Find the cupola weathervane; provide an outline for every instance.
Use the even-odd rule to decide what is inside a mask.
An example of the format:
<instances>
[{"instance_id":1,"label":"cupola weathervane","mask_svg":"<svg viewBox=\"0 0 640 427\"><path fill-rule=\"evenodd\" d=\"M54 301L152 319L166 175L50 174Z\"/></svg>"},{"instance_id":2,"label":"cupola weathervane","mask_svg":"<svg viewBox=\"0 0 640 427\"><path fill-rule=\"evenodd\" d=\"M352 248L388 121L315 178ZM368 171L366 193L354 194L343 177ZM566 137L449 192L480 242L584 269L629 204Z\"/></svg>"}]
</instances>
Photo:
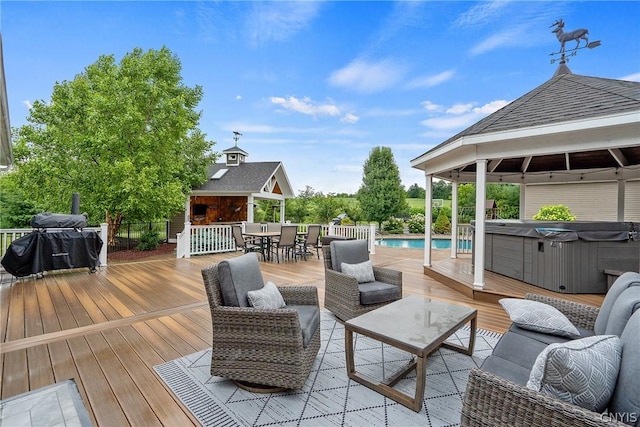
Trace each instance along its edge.
<instances>
[{"instance_id":1,"label":"cupola weathervane","mask_svg":"<svg viewBox=\"0 0 640 427\"><path fill-rule=\"evenodd\" d=\"M239 139L239 137L243 135L243 134L237 131L233 131L234 136L233 139L235 143L235 146L237 146L237 143Z\"/></svg>"},{"instance_id":2,"label":"cupola weathervane","mask_svg":"<svg viewBox=\"0 0 640 427\"><path fill-rule=\"evenodd\" d=\"M578 50L586 48L591 49L600 46L601 42L599 41L588 42L588 36L589 32L588 29L578 29L564 33L564 23L562 19L557 19L549 28L555 27L552 32L555 33L557 38L560 43L560 51L549 54L552 56L560 54L560 58L555 58L551 59L551 64L552 64L559 60L561 63L566 63L568 56L576 56ZM576 45L573 49L565 50L565 43L572 40L576 41ZM580 47L581 40L585 40L585 46Z\"/></svg>"}]
</instances>

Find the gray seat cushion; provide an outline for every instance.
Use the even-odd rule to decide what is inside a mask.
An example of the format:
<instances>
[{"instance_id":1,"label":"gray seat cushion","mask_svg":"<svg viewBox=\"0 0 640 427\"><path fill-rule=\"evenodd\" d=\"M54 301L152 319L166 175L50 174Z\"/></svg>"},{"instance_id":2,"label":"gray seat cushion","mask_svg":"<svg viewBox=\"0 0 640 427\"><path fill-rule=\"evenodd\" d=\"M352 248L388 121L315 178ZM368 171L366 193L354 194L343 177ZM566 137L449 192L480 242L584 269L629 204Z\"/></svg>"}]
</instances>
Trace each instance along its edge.
<instances>
[{"instance_id":1,"label":"gray seat cushion","mask_svg":"<svg viewBox=\"0 0 640 427\"><path fill-rule=\"evenodd\" d=\"M605 334L606 328L614 305L621 293L625 291L628 287L640 286L640 273L632 272L626 272L618 277L606 294L595 322L594 329L597 335Z\"/></svg>"},{"instance_id":2,"label":"gray seat cushion","mask_svg":"<svg viewBox=\"0 0 640 427\"><path fill-rule=\"evenodd\" d=\"M483 363L481 367L482 370L486 371L505 379L524 386L527 382L529 378L530 372L529 370L510 361L494 355L490 355Z\"/></svg>"},{"instance_id":3,"label":"gray seat cushion","mask_svg":"<svg viewBox=\"0 0 640 427\"><path fill-rule=\"evenodd\" d=\"M516 333L538 341L542 342L546 344L559 343L565 342L571 339L571 338L540 332L528 330L528 329L521 328L514 324L512 324L509 330ZM580 334L579 338L583 338L594 335L594 331L582 328L576 328Z\"/></svg>"},{"instance_id":4,"label":"gray seat cushion","mask_svg":"<svg viewBox=\"0 0 640 427\"><path fill-rule=\"evenodd\" d=\"M286 309L295 309L298 313L298 314L303 336L303 346L306 347L319 327L320 323L320 311L318 306L312 305L288 305Z\"/></svg>"},{"instance_id":5,"label":"gray seat cushion","mask_svg":"<svg viewBox=\"0 0 640 427\"><path fill-rule=\"evenodd\" d=\"M500 339L493 350L492 355L496 356L522 367L529 372L533 366L538 355L547 347L547 343L533 339L525 335L511 331L507 331ZM567 338L557 337L561 343L570 340ZM525 385L527 381L529 373L527 373L527 380L523 381Z\"/></svg>"},{"instance_id":6,"label":"gray seat cushion","mask_svg":"<svg viewBox=\"0 0 640 427\"><path fill-rule=\"evenodd\" d=\"M640 286L633 286L623 291L616 300L612 308L605 330L605 335L615 335L620 336L634 312L640 310Z\"/></svg>"},{"instance_id":7,"label":"gray seat cushion","mask_svg":"<svg viewBox=\"0 0 640 427\"><path fill-rule=\"evenodd\" d=\"M250 307L247 295L249 291L257 290L263 288L264 284L256 254L250 253L245 255L220 262L218 265L218 271L223 303L225 306L246 307Z\"/></svg>"},{"instance_id":8,"label":"gray seat cushion","mask_svg":"<svg viewBox=\"0 0 640 427\"><path fill-rule=\"evenodd\" d=\"M386 283L377 281L372 281L374 282L360 283L358 286L360 297L360 304L365 305L374 304L392 301L399 299L401 296L401 291L400 287Z\"/></svg>"},{"instance_id":9,"label":"gray seat cushion","mask_svg":"<svg viewBox=\"0 0 640 427\"><path fill-rule=\"evenodd\" d=\"M616 387L613 395L609 403L609 413L620 421L633 425L640 426L640 375L638 370L640 366L640 310L638 310L630 318L620 338L622 355Z\"/></svg>"},{"instance_id":10,"label":"gray seat cushion","mask_svg":"<svg viewBox=\"0 0 640 427\"><path fill-rule=\"evenodd\" d=\"M359 264L368 260L369 260L368 245L368 240L335 240L330 243L332 269L335 271L341 272L341 263L352 264Z\"/></svg>"}]
</instances>

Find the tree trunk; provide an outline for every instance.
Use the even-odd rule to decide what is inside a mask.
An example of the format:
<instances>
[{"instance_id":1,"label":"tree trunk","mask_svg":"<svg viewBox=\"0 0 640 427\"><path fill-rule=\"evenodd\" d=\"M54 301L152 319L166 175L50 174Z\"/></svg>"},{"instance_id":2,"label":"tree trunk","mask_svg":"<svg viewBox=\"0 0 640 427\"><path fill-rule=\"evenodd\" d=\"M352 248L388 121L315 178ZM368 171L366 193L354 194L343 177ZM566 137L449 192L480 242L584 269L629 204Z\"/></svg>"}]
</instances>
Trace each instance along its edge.
<instances>
[{"instance_id":1,"label":"tree trunk","mask_svg":"<svg viewBox=\"0 0 640 427\"><path fill-rule=\"evenodd\" d=\"M109 212L106 212L106 221L108 225L108 238L107 242L108 246L115 246L115 239L119 231L122 221L122 215L123 214L119 213L114 216L110 216Z\"/></svg>"}]
</instances>

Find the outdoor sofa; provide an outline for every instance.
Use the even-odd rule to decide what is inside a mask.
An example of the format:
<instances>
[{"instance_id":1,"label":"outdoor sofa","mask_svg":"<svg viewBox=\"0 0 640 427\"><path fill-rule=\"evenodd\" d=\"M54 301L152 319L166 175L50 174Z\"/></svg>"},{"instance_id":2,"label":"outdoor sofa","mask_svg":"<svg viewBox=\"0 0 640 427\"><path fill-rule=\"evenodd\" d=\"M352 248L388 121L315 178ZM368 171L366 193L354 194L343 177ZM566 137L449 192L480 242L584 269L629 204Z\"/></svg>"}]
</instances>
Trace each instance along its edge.
<instances>
[{"instance_id":1,"label":"outdoor sofa","mask_svg":"<svg viewBox=\"0 0 640 427\"><path fill-rule=\"evenodd\" d=\"M500 300L514 322L479 369L473 369L470 374L463 402L461 426L563 426L640 425L640 273L627 272L619 277L609 290L600 308L556 298L530 294L523 300ZM562 335L571 335L566 319L577 329L578 336L574 338ZM554 316L550 305L566 317Z\"/></svg>"}]
</instances>

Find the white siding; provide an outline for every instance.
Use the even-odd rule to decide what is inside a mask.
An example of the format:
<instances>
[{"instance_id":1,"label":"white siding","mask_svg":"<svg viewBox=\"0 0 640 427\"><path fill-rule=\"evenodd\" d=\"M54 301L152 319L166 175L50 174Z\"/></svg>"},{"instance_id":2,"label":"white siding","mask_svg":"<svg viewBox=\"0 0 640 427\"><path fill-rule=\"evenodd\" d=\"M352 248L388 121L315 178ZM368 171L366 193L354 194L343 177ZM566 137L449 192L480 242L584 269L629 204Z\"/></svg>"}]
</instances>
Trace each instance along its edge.
<instances>
[{"instance_id":1,"label":"white siding","mask_svg":"<svg viewBox=\"0 0 640 427\"><path fill-rule=\"evenodd\" d=\"M625 213L624 217L626 221L640 222L640 181L629 181L626 183L625 196Z\"/></svg>"},{"instance_id":2,"label":"white siding","mask_svg":"<svg viewBox=\"0 0 640 427\"><path fill-rule=\"evenodd\" d=\"M529 220L537 213L542 206L561 204L570 208L572 214L576 216L578 221L617 221L617 182L597 182L595 183L579 183L527 185L526 189L525 210L524 219ZM625 198L628 205L631 194L631 186L627 185Z\"/></svg>"}]
</instances>

